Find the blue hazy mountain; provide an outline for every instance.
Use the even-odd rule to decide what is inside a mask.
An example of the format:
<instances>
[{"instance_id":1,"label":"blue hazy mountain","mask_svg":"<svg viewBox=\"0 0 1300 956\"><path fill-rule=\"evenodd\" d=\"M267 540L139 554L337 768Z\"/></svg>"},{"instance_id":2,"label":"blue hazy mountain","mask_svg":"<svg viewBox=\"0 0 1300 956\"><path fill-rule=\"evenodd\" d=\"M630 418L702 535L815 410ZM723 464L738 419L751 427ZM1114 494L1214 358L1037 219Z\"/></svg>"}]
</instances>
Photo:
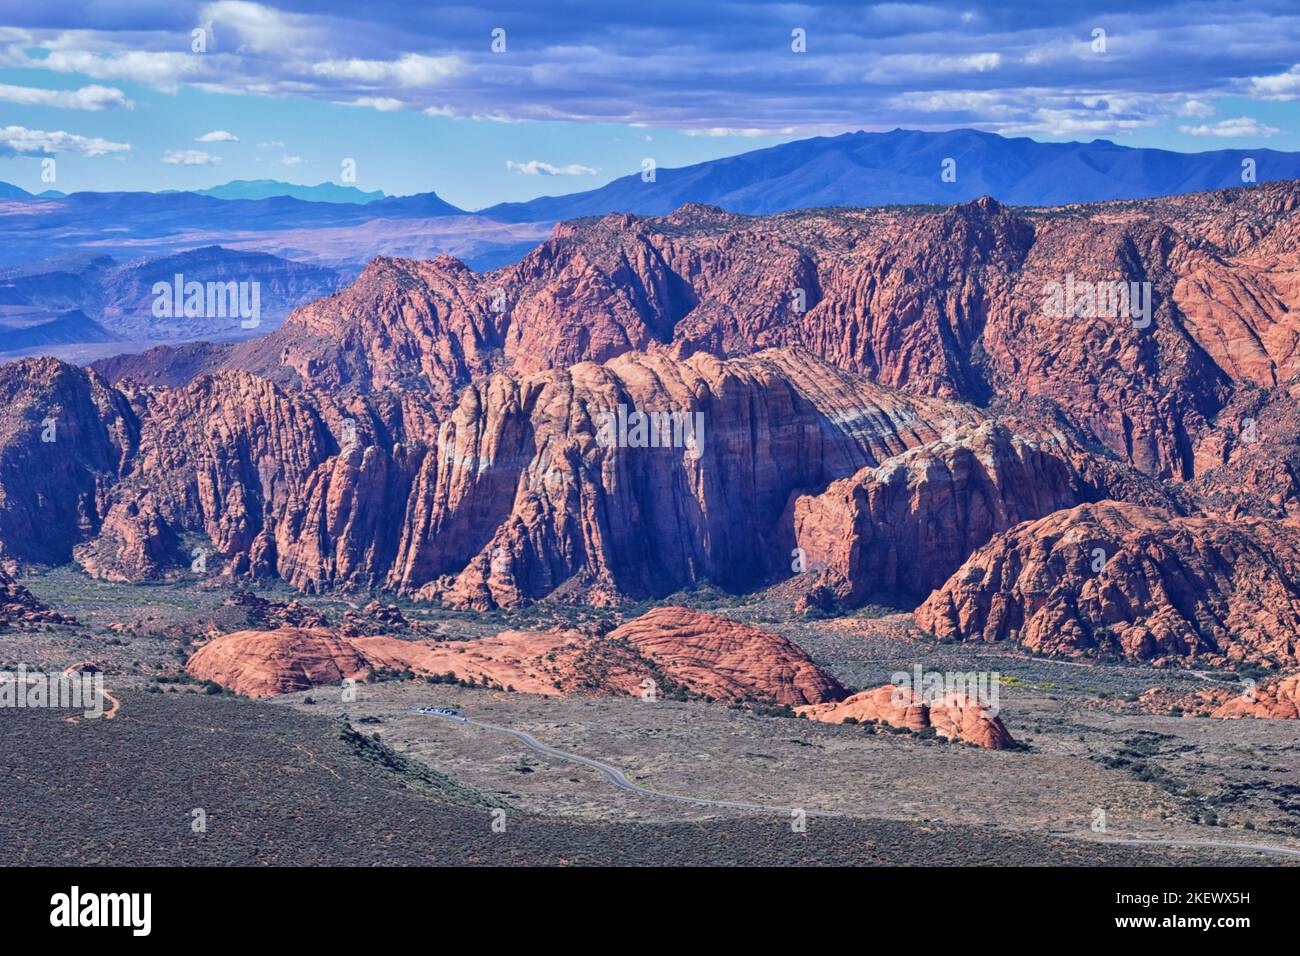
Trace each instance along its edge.
<instances>
[{"instance_id":1,"label":"blue hazy mountain","mask_svg":"<svg viewBox=\"0 0 1300 956\"><path fill-rule=\"evenodd\" d=\"M366 204L386 197L382 190L364 191L352 186L342 186L328 181L312 186L294 184L268 179L254 180L235 180L207 189L193 190L198 194L223 199L257 200L275 197L289 197L310 202Z\"/></svg>"},{"instance_id":2,"label":"blue hazy mountain","mask_svg":"<svg viewBox=\"0 0 1300 956\"><path fill-rule=\"evenodd\" d=\"M655 182L644 182L639 171L594 190L489 207L480 213L510 222L560 220L615 211L649 215L664 215L688 202L714 204L737 213L762 214L809 207L966 202L987 194L1013 205L1052 205L1122 199L1139 199L1242 185L1242 160L1253 159L1258 182L1300 178L1300 154L1263 149L1227 149L1195 153L1128 147L1108 141L1049 143L965 129L942 132L899 130L883 133L856 132L797 141L685 167L656 169ZM945 159L955 160L956 181L946 182L940 177Z\"/></svg>"}]
</instances>

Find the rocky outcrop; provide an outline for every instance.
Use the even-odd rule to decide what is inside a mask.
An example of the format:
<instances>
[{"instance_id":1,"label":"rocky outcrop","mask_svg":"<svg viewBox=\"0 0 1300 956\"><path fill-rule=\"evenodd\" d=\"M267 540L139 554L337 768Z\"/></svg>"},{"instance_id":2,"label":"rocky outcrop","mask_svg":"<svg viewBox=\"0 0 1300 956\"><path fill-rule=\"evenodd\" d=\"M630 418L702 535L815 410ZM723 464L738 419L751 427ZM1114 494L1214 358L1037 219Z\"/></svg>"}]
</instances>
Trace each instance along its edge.
<instances>
[{"instance_id":1,"label":"rocky outcrop","mask_svg":"<svg viewBox=\"0 0 1300 956\"><path fill-rule=\"evenodd\" d=\"M369 672L372 663L350 643L326 628L280 628L273 630L246 630L223 635L200 647L186 664L187 673L200 680L210 680L226 688L251 697L264 697L297 691L324 684L337 684L346 678L356 678Z\"/></svg>"},{"instance_id":2,"label":"rocky outcrop","mask_svg":"<svg viewBox=\"0 0 1300 956\"><path fill-rule=\"evenodd\" d=\"M107 386L96 374L50 358L32 358L0 366L0 564L11 566L24 563L61 564L70 561L74 545L101 530L105 499L112 485L120 478L135 450L139 424L126 395Z\"/></svg>"},{"instance_id":3,"label":"rocky outcrop","mask_svg":"<svg viewBox=\"0 0 1300 956\"><path fill-rule=\"evenodd\" d=\"M1022 437L996 422L986 421L976 425L952 426L940 440L915 448L833 483L822 493L800 496L792 501L791 518L795 544L808 568L826 571L823 580L841 602L852 606L875 594L899 604L916 604L943 582L971 552L1011 526L1098 497L1100 492L1075 470L1057 439L1049 435Z\"/></svg>"},{"instance_id":4,"label":"rocky outcrop","mask_svg":"<svg viewBox=\"0 0 1300 956\"><path fill-rule=\"evenodd\" d=\"M887 685L857 693L840 701L796 708L799 714L815 721L839 724L847 719L860 724L876 722L922 734L930 727L938 737L971 744L987 749L1014 749L1017 744L995 713L967 695L959 693L944 694L931 701L910 688Z\"/></svg>"},{"instance_id":5,"label":"rocky outcrop","mask_svg":"<svg viewBox=\"0 0 1300 956\"><path fill-rule=\"evenodd\" d=\"M324 614L297 600L282 602L269 600L243 588L236 588L223 603L228 606L243 608L247 612L249 629L272 630L284 627L299 628L325 628L331 624Z\"/></svg>"},{"instance_id":6,"label":"rocky outcrop","mask_svg":"<svg viewBox=\"0 0 1300 956\"><path fill-rule=\"evenodd\" d=\"M608 641L625 642L674 682L701 696L721 700L764 701L793 706L839 700L846 692L835 679L818 668L800 648L783 637L710 614L670 606L655 609L609 632Z\"/></svg>"},{"instance_id":7,"label":"rocky outcrop","mask_svg":"<svg viewBox=\"0 0 1300 956\"><path fill-rule=\"evenodd\" d=\"M1300 662L1300 524L1277 520L1175 517L1159 510L1112 502L1084 505L1016 526L975 552L915 613L917 625L943 639L1017 641L1035 652L1066 655L1101 654L1148 660L1258 661L1281 667Z\"/></svg>"},{"instance_id":8,"label":"rocky outcrop","mask_svg":"<svg viewBox=\"0 0 1300 956\"><path fill-rule=\"evenodd\" d=\"M1244 514L1276 518L1300 516L1300 378L1274 388L1243 387L1214 419L1211 428L1200 435L1195 446L1195 479L1188 487L1206 510L1226 515Z\"/></svg>"},{"instance_id":9,"label":"rocky outcrop","mask_svg":"<svg viewBox=\"0 0 1300 956\"><path fill-rule=\"evenodd\" d=\"M15 582L0 570L0 631L25 631L39 628L45 625L74 625L78 622L75 618L52 610L40 601L25 587Z\"/></svg>"},{"instance_id":10,"label":"rocky outcrop","mask_svg":"<svg viewBox=\"0 0 1300 956\"><path fill-rule=\"evenodd\" d=\"M775 352L724 362L703 354L679 361L664 354L628 354L608 363L520 377L499 374L463 391L455 411L442 418L419 392L377 396L340 405L319 394L295 394L244 371L200 378L182 389L150 389L134 397L138 437L114 484L105 482L92 517L98 531L77 547L77 559L91 575L128 580L278 576L300 589L383 588L480 608L519 603L574 584L596 595L649 597L706 580L739 589L788 572L790 548L779 531L792 491L818 487L938 438L943 428L982 419L970 406L890 390L801 354ZM654 429L634 424L641 414L657 416Z\"/></svg>"},{"instance_id":11,"label":"rocky outcrop","mask_svg":"<svg viewBox=\"0 0 1300 956\"><path fill-rule=\"evenodd\" d=\"M1234 532L1256 541L1261 556L1288 533L1187 523L1296 513L1298 284L1290 276L1300 234L1300 185L1286 183L1136 203L1015 211L986 199L947 209L812 210L769 217L738 216L690 205L667 217L609 216L567 224L517 265L479 275L448 256L425 262L380 258L349 288L296 311L282 329L255 342L175 356L188 370L215 370L180 387L110 387L96 374L45 359L0 369L0 564L77 560L88 573L113 580L279 579L311 593L335 589L389 591L464 608L505 607L558 594L613 604L708 582L734 591L770 584L798 565L825 569L816 607L859 603L875 592L918 602L937 587L923 615L941 632L966 635L991 629L985 618L1011 621L1020 612L974 595L984 585L944 583L974 549L1021 547L1012 536L1058 510L1115 498L1168 512L1170 549L1209 534L1212 548L1236 554ZM1045 647L1115 647L1138 656L1229 652L1231 644L1287 660L1287 575L1247 562L1267 589L1217 573L1208 598L1157 611L1159 602L1196 591L1179 580L1181 563L1142 562L1122 606L1098 596L1101 621L1071 598L1087 576L1063 582L1049 611L1027 598L1023 623L992 624ZM609 413L684 415L703 439L602 441L602 417ZM1133 282L1139 315L1099 313L1092 283ZM1069 287L1066 314L1051 314L1048 289ZM44 442L42 424L56 407L57 441ZM1259 441L1237 433L1246 417L1258 425ZM167 382L156 354L140 367Z\"/></svg>"},{"instance_id":12,"label":"rocky outcrop","mask_svg":"<svg viewBox=\"0 0 1300 956\"><path fill-rule=\"evenodd\" d=\"M1249 718L1300 720L1300 675L1292 675L1253 688L1247 693L1235 695L1214 710L1211 716L1226 719Z\"/></svg>"},{"instance_id":13,"label":"rocky outcrop","mask_svg":"<svg viewBox=\"0 0 1300 956\"><path fill-rule=\"evenodd\" d=\"M408 632L418 625L413 625L396 605L384 604L377 599L369 602L362 608L344 610L339 631L346 636L393 634Z\"/></svg>"},{"instance_id":14,"label":"rocky outcrop","mask_svg":"<svg viewBox=\"0 0 1300 956\"><path fill-rule=\"evenodd\" d=\"M570 630L532 632L506 631L494 637L468 641L430 643L383 636L347 637L328 629L281 628L269 631L242 631L218 637L197 651L186 666L189 674L249 696L269 696L359 677L380 669L450 677L470 684L544 695L600 693L656 697L678 693L715 700L785 704L819 703L844 696L843 688L788 640L735 622L681 608L662 608L636 619L603 637Z\"/></svg>"}]
</instances>

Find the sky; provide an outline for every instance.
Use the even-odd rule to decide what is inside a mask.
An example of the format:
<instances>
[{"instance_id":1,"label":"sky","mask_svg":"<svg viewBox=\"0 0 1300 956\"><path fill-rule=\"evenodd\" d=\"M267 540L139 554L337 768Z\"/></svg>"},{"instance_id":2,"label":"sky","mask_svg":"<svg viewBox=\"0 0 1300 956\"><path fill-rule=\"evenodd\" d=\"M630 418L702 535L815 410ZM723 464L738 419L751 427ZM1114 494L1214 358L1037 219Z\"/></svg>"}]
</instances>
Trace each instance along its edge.
<instances>
[{"instance_id":1,"label":"sky","mask_svg":"<svg viewBox=\"0 0 1300 956\"><path fill-rule=\"evenodd\" d=\"M351 159L357 188L400 194L433 191L462 209L590 189L639 169L645 157L662 167L681 166L800 138L859 130L972 128L1044 140L1108 139L1127 145L1193 151L1230 147L1300 150L1300 2L1060 3L713 3L672 0L578 4L559 0L446 4L388 0L254 3L247 0L61 0L57 5L0 0L0 179L33 191L194 189L237 179L278 179L297 183L340 182Z\"/></svg>"}]
</instances>

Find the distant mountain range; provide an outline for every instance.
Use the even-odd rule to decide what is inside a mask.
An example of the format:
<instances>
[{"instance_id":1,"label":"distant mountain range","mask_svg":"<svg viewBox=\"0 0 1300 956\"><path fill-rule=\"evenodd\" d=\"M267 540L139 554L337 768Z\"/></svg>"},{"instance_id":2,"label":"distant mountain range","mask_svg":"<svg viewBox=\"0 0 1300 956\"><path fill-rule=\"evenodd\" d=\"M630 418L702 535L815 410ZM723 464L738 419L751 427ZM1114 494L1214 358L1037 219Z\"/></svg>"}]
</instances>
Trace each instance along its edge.
<instances>
[{"instance_id":1,"label":"distant mountain range","mask_svg":"<svg viewBox=\"0 0 1300 956\"><path fill-rule=\"evenodd\" d=\"M47 190L36 195L11 183L0 182L0 199L56 198L63 198L66 194L57 190Z\"/></svg>"},{"instance_id":2,"label":"distant mountain range","mask_svg":"<svg viewBox=\"0 0 1300 956\"><path fill-rule=\"evenodd\" d=\"M1261 149L1229 149L1195 153L1127 147L1108 141L1046 143L965 129L942 132L898 130L885 133L858 132L802 140L675 169L656 169L654 182L644 182L640 171L588 192L490 206L479 214L507 221L555 221L616 211L661 216L688 202L712 204L737 213L760 215L802 208L964 202L989 194L1005 204L1033 206L1159 197L1242 185L1242 160L1253 159L1259 183L1300 177L1300 154ZM955 181L945 182L940 176L946 159L955 160Z\"/></svg>"},{"instance_id":3,"label":"distant mountain range","mask_svg":"<svg viewBox=\"0 0 1300 956\"><path fill-rule=\"evenodd\" d=\"M470 214L430 192L397 197L327 182L310 187L271 180L239 180L194 192L40 194L40 198L66 198L70 215L131 215L154 224L164 215L213 217L248 224L250 228L345 225L376 218L403 219L474 215L508 223L547 222L615 212L662 216L689 202L717 205L731 212L762 215L801 208L958 203L989 195L1008 205L1032 206L1160 197L1243 185L1243 160L1253 160L1257 182L1300 178L1300 154L1264 149L1227 149L1193 153L1123 146L1109 141L1047 143L966 129L932 133L900 129L884 133L856 132L801 140L680 168L659 168L648 183L638 171L594 190L491 206ZM31 192L0 182L0 198L32 198ZM204 203L212 199L262 204L222 208ZM954 161L952 182L941 177L946 160Z\"/></svg>"},{"instance_id":4,"label":"distant mountain range","mask_svg":"<svg viewBox=\"0 0 1300 956\"><path fill-rule=\"evenodd\" d=\"M198 194L223 199L259 200L274 197L289 197L311 202L364 204L385 198L386 194L382 190L364 191L352 186L343 186L330 182L323 182L314 186L301 185L266 179L254 180L236 180L207 189L195 190Z\"/></svg>"}]
</instances>

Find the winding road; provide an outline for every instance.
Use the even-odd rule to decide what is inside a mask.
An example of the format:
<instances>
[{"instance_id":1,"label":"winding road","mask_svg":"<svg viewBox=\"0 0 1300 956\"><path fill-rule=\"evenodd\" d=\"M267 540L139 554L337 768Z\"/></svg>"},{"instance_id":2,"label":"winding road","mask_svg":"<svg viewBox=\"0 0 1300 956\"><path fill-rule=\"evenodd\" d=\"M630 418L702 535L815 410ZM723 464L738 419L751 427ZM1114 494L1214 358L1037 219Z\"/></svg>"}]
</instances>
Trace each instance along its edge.
<instances>
[{"instance_id":1,"label":"winding road","mask_svg":"<svg viewBox=\"0 0 1300 956\"><path fill-rule=\"evenodd\" d=\"M467 725L514 738L535 752L566 762L579 764L596 770L610 783L621 790L641 796L696 806L785 815L789 816L800 810L808 817L831 818L849 818L845 814L736 801L711 800L649 789L630 780L617 768L594 759L563 751L545 744L526 732L474 720L462 715L434 713L413 709L414 713L438 717L457 724ZM1238 851L1253 851L1300 859L1300 849L1258 844L1250 844L1227 841L1191 840L1170 840L1112 837L1105 837L1086 841L1098 843L1142 846L1211 848ZM1053 833L1055 837L1078 841L1079 836L1068 833Z\"/></svg>"},{"instance_id":2,"label":"winding road","mask_svg":"<svg viewBox=\"0 0 1300 956\"><path fill-rule=\"evenodd\" d=\"M783 807L736 801L711 800L649 789L629 780L623 772L615 767L587 757L562 751L545 744L526 732L477 721L466 717L447 714L427 713L426 716L434 716L450 721L513 737L535 752L567 762L579 764L597 770L610 783L624 791L646 797L692 805L755 812L780 814L789 816L799 811L810 817L836 817L842 814L791 807Z\"/></svg>"}]
</instances>

